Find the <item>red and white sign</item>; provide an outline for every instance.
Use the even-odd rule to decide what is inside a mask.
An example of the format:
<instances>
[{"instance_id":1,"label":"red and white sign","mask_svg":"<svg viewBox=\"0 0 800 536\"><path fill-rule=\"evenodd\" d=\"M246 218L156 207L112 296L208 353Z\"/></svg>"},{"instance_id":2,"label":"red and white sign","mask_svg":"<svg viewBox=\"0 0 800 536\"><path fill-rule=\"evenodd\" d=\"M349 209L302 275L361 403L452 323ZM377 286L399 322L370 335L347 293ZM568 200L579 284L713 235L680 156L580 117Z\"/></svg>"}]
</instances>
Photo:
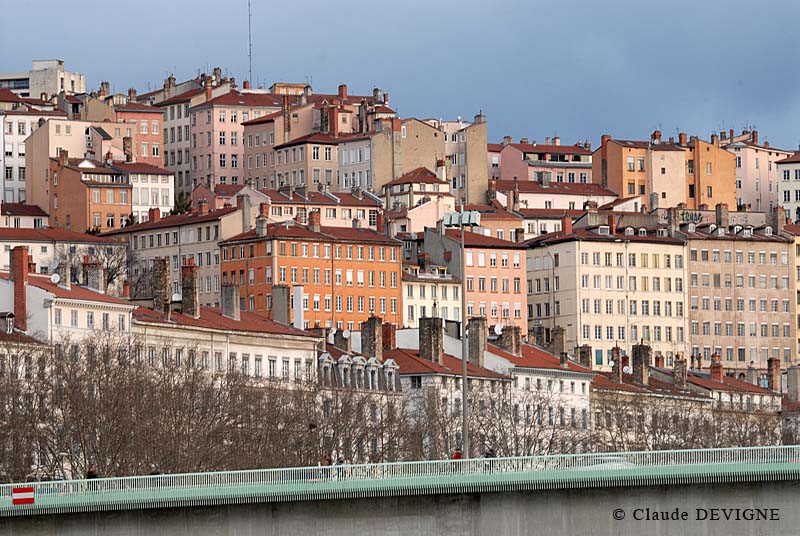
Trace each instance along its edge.
<instances>
[{"instance_id":1,"label":"red and white sign","mask_svg":"<svg viewBox=\"0 0 800 536\"><path fill-rule=\"evenodd\" d=\"M19 505L34 504L35 500L34 497L34 487L17 487L12 489L12 505Z\"/></svg>"}]
</instances>

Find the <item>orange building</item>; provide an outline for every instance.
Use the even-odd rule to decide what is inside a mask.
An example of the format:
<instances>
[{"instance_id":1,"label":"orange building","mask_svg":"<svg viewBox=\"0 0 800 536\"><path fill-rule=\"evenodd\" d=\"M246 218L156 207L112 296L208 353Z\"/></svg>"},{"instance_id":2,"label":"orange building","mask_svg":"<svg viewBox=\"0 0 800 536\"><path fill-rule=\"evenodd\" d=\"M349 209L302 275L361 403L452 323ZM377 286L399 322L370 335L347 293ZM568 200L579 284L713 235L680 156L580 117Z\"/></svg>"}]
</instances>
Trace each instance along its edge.
<instances>
[{"instance_id":1,"label":"orange building","mask_svg":"<svg viewBox=\"0 0 800 536\"><path fill-rule=\"evenodd\" d=\"M119 105L114 108L117 121L135 124L136 135L133 142L132 153L136 162L149 164L160 167L164 164L162 153L163 141L162 125L163 109L133 102L129 102L123 105Z\"/></svg>"},{"instance_id":2,"label":"orange building","mask_svg":"<svg viewBox=\"0 0 800 536\"><path fill-rule=\"evenodd\" d=\"M222 254L221 273L223 283L232 282L239 285L244 309L273 318L272 298L274 285L284 285L292 288L291 296L299 295L297 288L301 289L304 327L332 327L354 329L373 314L380 315L390 323L402 323L401 243L371 229L321 226L318 212L310 212L308 226L292 221L275 224L267 223L267 206L262 204L262 210L256 221L256 228L219 243Z\"/></svg>"},{"instance_id":3,"label":"orange building","mask_svg":"<svg viewBox=\"0 0 800 536\"><path fill-rule=\"evenodd\" d=\"M707 142L696 137L692 137L687 144L683 133L680 142L687 152L686 156L687 166L687 208L698 210L704 205L707 209L711 209L721 202L731 207L737 206L736 191L736 156L731 152L720 146L719 139L715 133L711 137L711 142Z\"/></svg>"},{"instance_id":4,"label":"orange building","mask_svg":"<svg viewBox=\"0 0 800 536\"><path fill-rule=\"evenodd\" d=\"M88 159L69 159L63 150L60 157L50 159L50 177L52 182L50 190L48 211L50 215L49 222L51 227L62 227L78 232L97 230L103 232L121 228L127 223L131 213L131 194L132 188L127 176L119 170L102 163Z\"/></svg>"}]
</instances>

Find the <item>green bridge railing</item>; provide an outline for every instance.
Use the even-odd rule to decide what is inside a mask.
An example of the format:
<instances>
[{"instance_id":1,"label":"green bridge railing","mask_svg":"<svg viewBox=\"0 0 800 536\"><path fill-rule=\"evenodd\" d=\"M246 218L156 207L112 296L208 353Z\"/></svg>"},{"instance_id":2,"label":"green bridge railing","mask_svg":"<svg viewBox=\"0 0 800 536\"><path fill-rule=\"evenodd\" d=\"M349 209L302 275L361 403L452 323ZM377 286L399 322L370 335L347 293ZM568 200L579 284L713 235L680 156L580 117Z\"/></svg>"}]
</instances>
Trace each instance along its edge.
<instances>
[{"instance_id":1,"label":"green bridge railing","mask_svg":"<svg viewBox=\"0 0 800 536\"><path fill-rule=\"evenodd\" d=\"M767 447L588 454L414 462L259 470L10 484L0 485L0 517L83 512L185 507L264 502L331 500L355 498L558 489L783 480L800 480L800 446ZM12 490L21 487L33 487L33 504L12 504Z\"/></svg>"}]
</instances>

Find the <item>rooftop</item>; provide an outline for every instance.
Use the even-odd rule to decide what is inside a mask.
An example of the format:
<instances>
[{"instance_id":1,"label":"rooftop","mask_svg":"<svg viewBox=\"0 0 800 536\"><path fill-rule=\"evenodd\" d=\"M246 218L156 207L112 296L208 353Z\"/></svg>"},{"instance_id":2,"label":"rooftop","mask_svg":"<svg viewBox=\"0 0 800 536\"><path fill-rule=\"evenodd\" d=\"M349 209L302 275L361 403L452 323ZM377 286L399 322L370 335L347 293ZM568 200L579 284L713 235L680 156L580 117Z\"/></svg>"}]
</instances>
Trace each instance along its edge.
<instances>
[{"instance_id":1,"label":"rooftop","mask_svg":"<svg viewBox=\"0 0 800 536\"><path fill-rule=\"evenodd\" d=\"M598 183L583 183L551 182L545 186L536 181L526 180L518 180L517 185L518 191L522 193L544 193L550 195L565 195L598 196L617 197L617 194L608 189L602 188ZM514 180L497 180L495 183L496 190L503 192L514 189Z\"/></svg>"},{"instance_id":2,"label":"rooftop","mask_svg":"<svg viewBox=\"0 0 800 536\"><path fill-rule=\"evenodd\" d=\"M504 358L510 362L516 367L525 368L548 369L558 369L556 370L593 374L592 370L584 367L572 361L568 361L566 369L560 366L560 358L538 347L525 343L521 344L521 355L517 356L507 351L500 347L490 343L487 347L488 351Z\"/></svg>"},{"instance_id":3,"label":"rooftop","mask_svg":"<svg viewBox=\"0 0 800 536\"><path fill-rule=\"evenodd\" d=\"M319 232L315 232L310 227L292 220L286 222L267 224L266 235L259 237L255 228L222 241L220 245L240 241L260 240L278 238L295 238L324 241L338 241L380 243L391 245L399 245L399 242L371 229L365 228L321 226Z\"/></svg>"},{"instance_id":4,"label":"rooftop","mask_svg":"<svg viewBox=\"0 0 800 536\"><path fill-rule=\"evenodd\" d=\"M23 203L11 203L3 202L0 206L0 213L5 216L21 216L44 217L48 217L48 214L41 209L38 205L31 205Z\"/></svg>"},{"instance_id":5,"label":"rooftop","mask_svg":"<svg viewBox=\"0 0 800 536\"><path fill-rule=\"evenodd\" d=\"M121 235L143 231L187 225L218 220L220 218L230 214L239 210L238 207L227 207L219 209L209 209L208 214L202 214L195 212L167 216L155 221L150 221L127 226L104 233L100 236L108 236Z\"/></svg>"},{"instance_id":6,"label":"rooftop","mask_svg":"<svg viewBox=\"0 0 800 536\"><path fill-rule=\"evenodd\" d=\"M443 354L443 365L436 363L420 357L419 350L397 348L383 352L384 359L392 359L398 364L400 375L429 375L434 374L439 375L460 376L462 372L462 360L448 354ZM467 375L471 378L506 380L511 378L468 362L467 367Z\"/></svg>"},{"instance_id":7,"label":"rooftop","mask_svg":"<svg viewBox=\"0 0 800 536\"><path fill-rule=\"evenodd\" d=\"M127 173L157 175L172 175L175 173L163 168L146 163L141 163L115 162L112 167Z\"/></svg>"},{"instance_id":8,"label":"rooftop","mask_svg":"<svg viewBox=\"0 0 800 536\"><path fill-rule=\"evenodd\" d=\"M467 231L464 235L465 247L491 248L498 249L525 249L527 246L523 243L514 242L501 239L479 233ZM457 229L447 229L446 232L447 237L460 242L461 238L461 232Z\"/></svg>"},{"instance_id":9,"label":"rooftop","mask_svg":"<svg viewBox=\"0 0 800 536\"><path fill-rule=\"evenodd\" d=\"M232 331L255 333L266 333L278 335L289 335L312 338L309 334L292 326L279 323L254 313L244 311L240 311L240 321L223 316L220 308L200 307L199 319L176 312L172 312L170 322L166 322L162 314L151 309L137 307L133 312L135 320L143 322Z\"/></svg>"},{"instance_id":10,"label":"rooftop","mask_svg":"<svg viewBox=\"0 0 800 536\"><path fill-rule=\"evenodd\" d=\"M429 184L447 184L447 182L439 178L436 174L425 167L419 167L383 185L386 187L404 184L418 184L422 183Z\"/></svg>"}]
</instances>

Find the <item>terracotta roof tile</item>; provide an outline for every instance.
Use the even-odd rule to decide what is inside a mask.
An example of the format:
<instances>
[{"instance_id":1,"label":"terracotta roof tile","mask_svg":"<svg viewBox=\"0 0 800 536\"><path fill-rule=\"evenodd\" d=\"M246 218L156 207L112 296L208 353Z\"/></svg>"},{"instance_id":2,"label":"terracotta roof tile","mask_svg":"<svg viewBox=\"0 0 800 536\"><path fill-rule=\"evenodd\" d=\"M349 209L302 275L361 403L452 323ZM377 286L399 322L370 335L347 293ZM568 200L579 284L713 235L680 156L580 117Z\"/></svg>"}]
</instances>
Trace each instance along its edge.
<instances>
[{"instance_id":1,"label":"terracotta roof tile","mask_svg":"<svg viewBox=\"0 0 800 536\"><path fill-rule=\"evenodd\" d=\"M189 225L216 220L238 210L238 207L228 207L210 211L204 215L200 215L199 212L194 212L174 215L164 217L156 221L150 221L124 227L103 233L101 236L109 236L120 235L162 228Z\"/></svg>"},{"instance_id":2,"label":"terracotta roof tile","mask_svg":"<svg viewBox=\"0 0 800 536\"><path fill-rule=\"evenodd\" d=\"M405 184L417 184L421 183L430 184L447 184L447 182L436 176L436 174L425 167L419 167L385 184L384 186L391 186Z\"/></svg>"},{"instance_id":3,"label":"terracotta roof tile","mask_svg":"<svg viewBox=\"0 0 800 536\"><path fill-rule=\"evenodd\" d=\"M383 353L384 359L392 359L398 364L400 375L421 375L434 374L456 376L461 376L462 364L461 360L448 354L443 355L443 365L421 358L418 350L396 348ZM467 375L471 378L510 380L508 377L485 368L477 366L471 363L467 363Z\"/></svg>"},{"instance_id":4,"label":"terracotta roof tile","mask_svg":"<svg viewBox=\"0 0 800 536\"><path fill-rule=\"evenodd\" d=\"M280 108L282 104L282 96L268 93L243 93L236 90L231 91L231 92L221 95L194 107L199 109L210 106L234 106L253 107L270 108L268 107Z\"/></svg>"},{"instance_id":5,"label":"terracotta roof tile","mask_svg":"<svg viewBox=\"0 0 800 536\"><path fill-rule=\"evenodd\" d=\"M776 163L779 164L800 163L800 151L798 151L793 154L793 155L783 159L777 161Z\"/></svg>"},{"instance_id":6,"label":"terracotta roof tile","mask_svg":"<svg viewBox=\"0 0 800 536\"><path fill-rule=\"evenodd\" d=\"M177 103L190 101L192 98L205 92L205 88L201 87L201 88L192 89L176 95L155 104L153 106L157 107L161 107Z\"/></svg>"},{"instance_id":7,"label":"terracotta roof tile","mask_svg":"<svg viewBox=\"0 0 800 536\"><path fill-rule=\"evenodd\" d=\"M173 172L160 167L145 163L115 162L112 167L119 170L129 173L140 174L163 175L173 175Z\"/></svg>"},{"instance_id":8,"label":"terracotta roof tile","mask_svg":"<svg viewBox=\"0 0 800 536\"><path fill-rule=\"evenodd\" d=\"M300 336L304 337L315 338L307 333L292 326L279 323L251 312L241 311L239 321L223 316L220 308L200 307L199 319L181 313L173 312L169 324L182 326L245 332ZM139 321L166 324L162 314L151 309L139 307L134 310L134 318Z\"/></svg>"},{"instance_id":9,"label":"terracotta roof tile","mask_svg":"<svg viewBox=\"0 0 800 536\"><path fill-rule=\"evenodd\" d=\"M492 248L513 249L524 249L528 247L523 243L513 242L473 232L466 232L464 236L465 245L468 247ZM447 229L446 233L449 238L460 242L461 238L461 234L459 229Z\"/></svg>"},{"instance_id":10,"label":"terracotta roof tile","mask_svg":"<svg viewBox=\"0 0 800 536\"><path fill-rule=\"evenodd\" d=\"M534 368L553 369L592 374L592 370L584 367L570 360L567 369L560 367L560 358L542 349L529 344L522 344L521 349L521 356L516 356L497 346L490 343L487 347L489 351L506 359L511 362L514 366L524 368Z\"/></svg>"},{"instance_id":11,"label":"terracotta roof tile","mask_svg":"<svg viewBox=\"0 0 800 536\"><path fill-rule=\"evenodd\" d=\"M530 153L564 154L591 155L591 151L579 145L558 145L532 144L512 143L507 145L517 149L523 152Z\"/></svg>"},{"instance_id":12,"label":"terracotta roof tile","mask_svg":"<svg viewBox=\"0 0 800 536\"><path fill-rule=\"evenodd\" d=\"M0 240L15 241L42 242L51 242L56 241L70 243L92 243L113 244L119 242L116 240L92 235L84 233L78 233L62 228L43 228L39 229L23 228L6 228L4 227L0 229Z\"/></svg>"},{"instance_id":13,"label":"terracotta roof tile","mask_svg":"<svg viewBox=\"0 0 800 536\"><path fill-rule=\"evenodd\" d=\"M3 202L0 206L1 215L14 216L48 217L48 214L41 209L38 205L31 205L23 203L11 203Z\"/></svg>"},{"instance_id":14,"label":"terracotta roof tile","mask_svg":"<svg viewBox=\"0 0 800 536\"><path fill-rule=\"evenodd\" d=\"M488 143L487 146L487 151L490 152L501 152L504 146L503 144L499 143Z\"/></svg>"},{"instance_id":15,"label":"terracotta roof tile","mask_svg":"<svg viewBox=\"0 0 800 536\"><path fill-rule=\"evenodd\" d=\"M541 185L536 181L526 180L517 181L519 191L522 193L543 193L555 195L572 195L617 197L617 194L594 183L575 183L551 182L546 186ZM497 190L504 192L514 189L514 180L497 180L495 185Z\"/></svg>"},{"instance_id":16,"label":"terracotta roof tile","mask_svg":"<svg viewBox=\"0 0 800 536\"><path fill-rule=\"evenodd\" d=\"M163 114L163 110L156 107L145 104L139 103L129 102L123 105L118 105L114 107L115 111L120 112L150 113L154 113Z\"/></svg>"},{"instance_id":17,"label":"terracotta roof tile","mask_svg":"<svg viewBox=\"0 0 800 536\"><path fill-rule=\"evenodd\" d=\"M130 302L92 290L86 287L73 284L69 289L55 284L51 281L50 276L46 276L37 274L29 274L28 284L41 289L54 295L58 298L120 305L128 305L134 308ZM9 272L0 273L0 278L8 280L10 276Z\"/></svg>"},{"instance_id":18,"label":"terracotta roof tile","mask_svg":"<svg viewBox=\"0 0 800 536\"><path fill-rule=\"evenodd\" d=\"M24 103L23 102L22 98L10 90L4 88L0 88L0 102Z\"/></svg>"}]
</instances>

